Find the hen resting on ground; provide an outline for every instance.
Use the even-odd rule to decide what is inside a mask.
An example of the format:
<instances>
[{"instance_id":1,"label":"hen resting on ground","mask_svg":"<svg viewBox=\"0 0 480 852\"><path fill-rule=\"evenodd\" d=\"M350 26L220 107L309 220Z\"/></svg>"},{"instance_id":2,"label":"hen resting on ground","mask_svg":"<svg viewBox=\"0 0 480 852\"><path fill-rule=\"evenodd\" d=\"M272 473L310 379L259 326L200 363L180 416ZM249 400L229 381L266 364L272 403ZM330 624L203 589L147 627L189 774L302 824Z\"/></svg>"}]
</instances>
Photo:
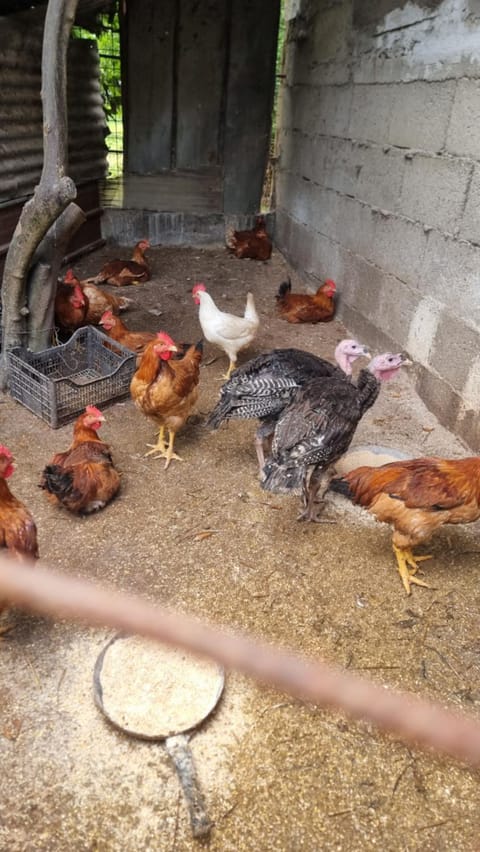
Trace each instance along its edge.
<instances>
[{"instance_id":1,"label":"hen resting on ground","mask_svg":"<svg viewBox=\"0 0 480 852\"><path fill-rule=\"evenodd\" d=\"M106 263L97 275L90 279L87 279L87 283L99 284L106 283L116 286L125 286L144 282L150 280L150 270L144 257L144 253L150 246L149 240L141 240L135 246L130 260L115 259Z\"/></svg>"},{"instance_id":2,"label":"hen resting on ground","mask_svg":"<svg viewBox=\"0 0 480 852\"><path fill-rule=\"evenodd\" d=\"M275 349L268 353L260 355L235 370L230 378L222 387L219 401L209 416L206 423L207 428L217 429L222 422L231 419L258 419L262 422L255 433L255 446L261 474L265 463L265 452L269 446L269 442L280 414L293 399L298 389L314 378L318 378L336 375L340 369L346 376L351 376L353 363L360 356L369 356L368 349L355 340L347 339L340 342L335 350L336 365L311 353L296 349Z\"/></svg>"},{"instance_id":3,"label":"hen resting on ground","mask_svg":"<svg viewBox=\"0 0 480 852\"><path fill-rule=\"evenodd\" d=\"M59 330L60 337L65 340L77 329L87 324L87 317L89 306L88 299L81 288L80 283L69 269L64 279L57 282L57 287L55 299L55 323Z\"/></svg>"},{"instance_id":4,"label":"hen resting on ground","mask_svg":"<svg viewBox=\"0 0 480 852\"><path fill-rule=\"evenodd\" d=\"M328 279L320 286L315 294L292 294L290 278L288 281L281 284L276 297L278 311L282 317L291 323L309 323L328 322L333 319L335 312L334 296L336 292L336 286L334 281Z\"/></svg>"},{"instance_id":5,"label":"hen resting on ground","mask_svg":"<svg viewBox=\"0 0 480 852\"><path fill-rule=\"evenodd\" d=\"M304 509L299 518L314 521L321 520L315 507L323 506L323 497L333 472L331 467L348 449L358 424L367 409L373 405L379 393L381 383L393 377L408 359L402 354L386 353L373 359L368 368L360 371L356 384L347 380L340 373L328 378L314 379L298 390L293 400L278 419L273 438L271 456L264 466L264 478L260 485L266 490L283 493L302 493Z\"/></svg>"},{"instance_id":6,"label":"hen resting on ground","mask_svg":"<svg viewBox=\"0 0 480 852\"><path fill-rule=\"evenodd\" d=\"M429 587L417 577L418 563L432 557L414 555L411 549L428 541L436 530L445 524L460 524L473 522L480 518L480 458L476 457L454 460L431 457L424 457L386 464L376 468L364 466L355 469L342 477L333 479L330 484L331 490L342 494L374 515L379 521L391 524L394 529L392 542L398 568L406 593L411 594L411 584Z\"/></svg>"},{"instance_id":7,"label":"hen resting on ground","mask_svg":"<svg viewBox=\"0 0 480 852\"><path fill-rule=\"evenodd\" d=\"M237 258L248 258L262 261L266 261L271 257L272 247L272 242L266 231L264 216L258 216L254 228L249 230L234 230L229 232L226 241L227 248L234 253Z\"/></svg>"},{"instance_id":8,"label":"hen resting on ground","mask_svg":"<svg viewBox=\"0 0 480 852\"><path fill-rule=\"evenodd\" d=\"M161 332L156 335L156 339L147 345L130 385L130 392L133 400L143 414L154 421L159 429L157 442L146 455L156 453L156 458L166 458L165 470L173 459L182 460L173 450L176 433L185 423L198 397L198 389L200 366L202 355L202 341L189 347L181 359L172 359L172 355L177 352L177 347L167 333ZM169 436L168 447L165 440L165 435L168 430Z\"/></svg>"},{"instance_id":9,"label":"hen resting on ground","mask_svg":"<svg viewBox=\"0 0 480 852\"><path fill-rule=\"evenodd\" d=\"M157 337L154 333L147 331L130 331L120 318L113 315L112 311L108 310L103 314L99 323L103 328L106 334L113 339L138 355L143 353L147 344Z\"/></svg>"},{"instance_id":10,"label":"hen resting on ground","mask_svg":"<svg viewBox=\"0 0 480 852\"><path fill-rule=\"evenodd\" d=\"M51 462L44 469L39 486L46 491L49 500L55 505L60 504L73 513L91 513L104 507L117 493L120 487L120 477L114 466L109 446L98 438L97 432L105 418L95 406L87 406L84 412L75 420L72 444L66 452L55 454Z\"/></svg>"},{"instance_id":11,"label":"hen resting on ground","mask_svg":"<svg viewBox=\"0 0 480 852\"><path fill-rule=\"evenodd\" d=\"M105 292L88 280L80 281L74 274L72 269L68 269L64 279L65 283L78 285L81 289L86 299L88 308L85 317L85 324L92 324L97 325L105 311L110 310L116 314L127 309L132 302L129 298L121 296L117 297Z\"/></svg>"},{"instance_id":12,"label":"hen resting on ground","mask_svg":"<svg viewBox=\"0 0 480 852\"><path fill-rule=\"evenodd\" d=\"M12 453L4 446L0 446L0 547L7 549L10 553L19 559L27 558L32 559L38 559L37 531L35 523L31 514L22 502L13 496L6 481L14 471L14 459ZM8 611L5 601L0 601L0 612L3 618ZM0 634L7 632L12 625L0 625Z\"/></svg>"},{"instance_id":13,"label":"hen resting on ground","mask_svg":"<svg viewBox=\"0 0 480 852\"><path fill-rule=\"evenodd\" d=\"M198 283L193 287L192 294L195 303L199 305L199 320L204 336L208 341L217 345L229 356L229 367L227 373L223 378L228 379L235 368L238 353L249 345L255 337L259 326L259 318L255 306L253 294L248 292L244 316L240 317L220 310L207 292L204 284Z\"/></svg>"}]
</instances>

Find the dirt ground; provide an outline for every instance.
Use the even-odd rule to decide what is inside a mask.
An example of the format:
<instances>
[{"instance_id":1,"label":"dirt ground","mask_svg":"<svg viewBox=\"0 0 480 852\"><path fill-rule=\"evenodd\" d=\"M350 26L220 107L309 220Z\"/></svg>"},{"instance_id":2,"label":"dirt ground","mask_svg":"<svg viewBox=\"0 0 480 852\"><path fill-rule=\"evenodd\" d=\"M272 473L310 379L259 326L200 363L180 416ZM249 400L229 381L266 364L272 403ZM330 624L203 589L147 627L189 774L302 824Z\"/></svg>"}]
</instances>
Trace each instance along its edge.
<instances>
[{"instance_id":1,"label":"dirt ground","mask_svg":"<svg viewBox=\"0 0 480 852\"><path fill-rule=\"evenodd\" d=\"M307 525L296 522L298 499L264 493L258 486L252 422L234 422L215 433L205 431L202 420L215 403L227 363L225 355L206 343L197 415L178 437L176 449L184 459L164 471L163 463L143 456L155 430L129 400L108 408L102 433L124 478L119 498L96 516L76 518L50 506L37 484L44 464L70 443L71 425L55 431L6 395L0 407L1 439L16 455L18 468L11 481L12 491L30 507L38 524L41 557L56 569L100 581L203 618L350 668L388 687L400 687L476 716L480 715L478 525L442 530L432 542L433 560L424 568L431 589L416 588L407 598L393 564L389 530L336 496L326 511L334 524ZM255 850L409 850L479 850L479 773L431 754L415 751L369 727L285 696L230 672L218 710L192 739L192 749L214 827L207 848L240 852ZM179 784L163 746L133 741L109 728L92 701L92 676L95 660L112 632L18 614L16 627L0 645L0 744L3 780L0 798L0 849L12 852L105 852L195 849ZM274 294L288 267L277 252L268 264L237 260L221 250L155 248L149 252L154 278L146 284L119 291L136 299L136 308L123 317L132 328L166 329L174 338L194 341L202 337L190 290L195 281L205 281L220 307L240 314L249 288L254 292L262 322L257 340L240 361L276 346L296 346L329 357L346 331L340 323L295 327L276 318ZM385 386L358 429L353 444L377 443L413 454L464 455L466 449L422 406L406 373ZM93 274L113 249L107 247L75 264L79 275Z\"/></svg>"}]
</instances>

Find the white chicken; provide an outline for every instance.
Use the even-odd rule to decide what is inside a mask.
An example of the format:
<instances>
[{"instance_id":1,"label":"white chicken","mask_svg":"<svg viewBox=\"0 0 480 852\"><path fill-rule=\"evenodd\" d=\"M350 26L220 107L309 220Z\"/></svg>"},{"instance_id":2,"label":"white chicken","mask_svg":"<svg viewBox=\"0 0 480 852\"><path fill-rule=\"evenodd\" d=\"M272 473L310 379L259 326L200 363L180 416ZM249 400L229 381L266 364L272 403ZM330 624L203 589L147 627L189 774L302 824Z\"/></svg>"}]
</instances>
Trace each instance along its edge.
<instances>
[{"instance_id":1,"label":"white chicken","mask_svg":"<svg viewBox=\"0 0 480 852\"><path fill-rule=\"evenodd\" d=\"M220 310L207 292L204 284L198 283L193 287L192 294L195 303L199 305L199 320L205 339L219 347L229 356L229 369L223 378L228 379L236 366L238 353L249 345L256 335L259 325L259 317L256 310L253 295L250 291L247 295L246 305L243 318Z\"/></svg>"}]
</instances>

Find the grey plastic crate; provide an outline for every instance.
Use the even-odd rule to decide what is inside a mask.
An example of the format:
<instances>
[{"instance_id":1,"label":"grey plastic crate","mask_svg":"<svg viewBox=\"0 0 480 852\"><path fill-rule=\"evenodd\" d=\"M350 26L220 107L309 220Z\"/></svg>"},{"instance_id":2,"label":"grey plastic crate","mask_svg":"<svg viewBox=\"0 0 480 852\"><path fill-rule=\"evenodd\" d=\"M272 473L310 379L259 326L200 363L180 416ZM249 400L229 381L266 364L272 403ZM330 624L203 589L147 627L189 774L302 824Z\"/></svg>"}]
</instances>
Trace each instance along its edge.
<instances>
[{"instance_id":1,"label":"grey plastic crate","mask_svg":"<svg viewBox=\"0 0 480 852\"><path fill-rule=\"evenodd\" d=\"M9 389L12 396L36 415L44 420L53 428L57 428L78 416L87 405L101 406L128 396L130 383L136 367L136 355L92 326L88 326L77 330L65 344L36 353L20 348L11 349L8 354L9 368Z\"/></svg>"}]
</instances>

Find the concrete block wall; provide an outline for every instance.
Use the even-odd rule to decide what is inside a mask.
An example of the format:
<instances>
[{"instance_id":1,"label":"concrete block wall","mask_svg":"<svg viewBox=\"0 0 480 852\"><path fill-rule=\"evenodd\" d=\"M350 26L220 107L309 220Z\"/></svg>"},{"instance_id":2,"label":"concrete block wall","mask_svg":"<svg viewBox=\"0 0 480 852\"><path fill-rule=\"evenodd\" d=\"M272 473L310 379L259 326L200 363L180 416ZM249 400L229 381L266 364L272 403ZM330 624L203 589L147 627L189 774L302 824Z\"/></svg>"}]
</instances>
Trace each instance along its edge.
<instances>
[{"instance_id":1,"label":"concrete block wall","mask_svg":"<svg viewBox=\"0 0 480 852\"><path fill-rule=\"evenodd\" d=\"M417 389L440 420L458 433L473 450L480 451L480 7L478 0L423 0L422 6L402 0L384 0L380 5L364 0L298 0L287 3L288 25L283 88L280 109L276 190L276 243L312 287L326 277L334 277L341 293L340 316L352 332L375 348L407 349L414 360Z\"/></svg>"}]
</instances>

